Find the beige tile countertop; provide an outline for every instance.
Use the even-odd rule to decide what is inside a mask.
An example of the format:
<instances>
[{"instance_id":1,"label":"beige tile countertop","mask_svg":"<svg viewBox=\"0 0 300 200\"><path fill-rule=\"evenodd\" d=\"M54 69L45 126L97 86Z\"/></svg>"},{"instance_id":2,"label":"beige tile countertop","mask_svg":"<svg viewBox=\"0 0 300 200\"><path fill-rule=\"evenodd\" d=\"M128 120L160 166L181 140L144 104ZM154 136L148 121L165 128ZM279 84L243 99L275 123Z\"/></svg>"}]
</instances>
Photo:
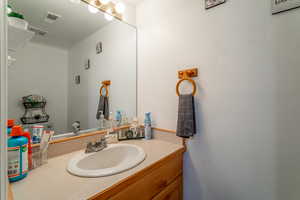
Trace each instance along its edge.
<instances>
[{"instance_id":1,"label":"beige tile countertop","mask_svg":"<svg viewBox=\"0 0 300 200\"><path fill-rule=\"evenodd\" d=\"M12 187L14 195L14 200L58 200L62 199L67 200L81 200L86 199L95 195L128 177L138 172L162 159L176 151L182 149L184 146L156 139L148 141L142 140L121 142L133 144L142 147L147 155L145 161L144 161L136 167L122 173L107 177L91 178L85 178L74 176L68 173L66 169L67 164L70 158L78 152L78 151L53 158L48 160L48 163L30 172L27 178L18 182L12 184Z\"/></svg>"}]
</instances>

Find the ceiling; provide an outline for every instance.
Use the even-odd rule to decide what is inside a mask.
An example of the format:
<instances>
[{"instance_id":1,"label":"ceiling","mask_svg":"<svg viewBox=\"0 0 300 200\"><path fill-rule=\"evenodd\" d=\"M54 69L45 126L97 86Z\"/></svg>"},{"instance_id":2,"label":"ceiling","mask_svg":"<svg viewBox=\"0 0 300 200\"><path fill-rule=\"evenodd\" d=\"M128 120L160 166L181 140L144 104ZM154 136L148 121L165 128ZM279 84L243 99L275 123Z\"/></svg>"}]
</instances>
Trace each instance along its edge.
<instances>
[{"instance_id":1,"label":"ceiling","mask_svg":"<svg viewBox=\"0 0 300 200\"><path fill-rule=\"evenodd\" d=\"M123 3L128 3L132 5L136 5L143 1L144 0L122 0L125 2Z\"/></svg>"},{"instance_id":2,"label":"ceiling","mask_svg":"<svg viewBox=\"0 0 300 200\"><path fill-rule=\"evenodd\" d=\"M8 0L9 4L18 12L24 15L25 20L29 22L30 25L38 28L48 32L45 36L35 36L33 41L66 49L70 48L74 43L79 41L91 34L95 32L100 28L104 26L109 23L104 17L103 13L92 14L87 10L87 6L85 3L77 4L72 3L68 0ZM61 16L56 22L52 23L47 23L44 19L48 12L52 12ZM127 0L130 1L138 1L136 0Z\"/></svg>"}]
</instances>

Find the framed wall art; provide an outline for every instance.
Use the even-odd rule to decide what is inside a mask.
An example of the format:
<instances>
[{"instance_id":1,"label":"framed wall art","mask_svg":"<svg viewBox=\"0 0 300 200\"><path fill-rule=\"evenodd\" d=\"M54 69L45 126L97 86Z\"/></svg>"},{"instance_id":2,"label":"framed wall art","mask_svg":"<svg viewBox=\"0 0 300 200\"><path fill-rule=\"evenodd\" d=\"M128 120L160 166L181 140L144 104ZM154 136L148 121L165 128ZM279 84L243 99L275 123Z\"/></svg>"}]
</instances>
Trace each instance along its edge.
<instances>
[{"instance_id":1,"label":"framed wall art","mask_svg":"<svg viewBox=\"0 0 300 200\"><path fill-rule=\"evenodd\" d=\"M275 14L287 11L292 9L299 8L300 6L300 0L271 0L272 2L272 14Z\"/></svg>"},{"instance_id":2,"label":"framed wall art","mask_svg":"<svg viewBox=\"0 0 300 200\"><path fill-rule=\"evenodd\" d=\"M205 9L209 9L224 3L227 1L225 0L205 0Z\"/></svg>"}]
</instances>

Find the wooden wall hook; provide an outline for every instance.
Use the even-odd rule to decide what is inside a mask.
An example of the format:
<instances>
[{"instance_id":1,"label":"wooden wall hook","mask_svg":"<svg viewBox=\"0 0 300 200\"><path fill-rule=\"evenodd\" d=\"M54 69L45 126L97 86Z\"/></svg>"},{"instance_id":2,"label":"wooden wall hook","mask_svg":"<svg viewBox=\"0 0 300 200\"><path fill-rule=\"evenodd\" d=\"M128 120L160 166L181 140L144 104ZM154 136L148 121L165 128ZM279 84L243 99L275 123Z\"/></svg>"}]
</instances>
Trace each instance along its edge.
<instances>
[{"instance_id":1,"label":"wooden wall hook","mask_svg":"<svg viewBox=\"0 0 300 200\"><path fill-rule=\"evenodd\" d=\"M191 68L193 69L182 70L178 71L178 78L180 79L187 78L198 77L198 68Z\"/></svg>"},{"instance_id":2,"label":"wooden wall hook","mask_svg":"<svg viewBox=\"0 0 300 200\"><path fill-rule=\"evenodd\" d=\"M111 81L109 80L104 80L106 81L102 81L102 85L100 89L100 96L102 96L103 95L102 90L105 89L106 91L106 97L110 96L109 95L109 91L108 86L112 85L111 84Z\"/></svg>"},{"instance_id":3,"label":"wooden wall hook","mask_svg":"<svg viewBox=\"0 0 300 200\"><path fill-rule=\"evenodd\" d=\"M111 85L111 81L109 80L104 80L106 81L102 81L102 84L106 86L107 86Z\"/></svg>"},{"instance_id":4,"label":"wooden wall hook","mask_svg":"<svg viewBox=\"0 0 300 200\"><path fill-rule=\"evenodd\" d=\"M179 88L180 84L184 81L189 81L193 86L193 90L192 95L195 96L196 92L196 84L194 80L191 78L196 77L198 77L198 68L191 68L193 69L182 70L178 71L178 78L180 79L176 86L176 92L179 97L180 95Z\"/></svg>"}]
</instances>

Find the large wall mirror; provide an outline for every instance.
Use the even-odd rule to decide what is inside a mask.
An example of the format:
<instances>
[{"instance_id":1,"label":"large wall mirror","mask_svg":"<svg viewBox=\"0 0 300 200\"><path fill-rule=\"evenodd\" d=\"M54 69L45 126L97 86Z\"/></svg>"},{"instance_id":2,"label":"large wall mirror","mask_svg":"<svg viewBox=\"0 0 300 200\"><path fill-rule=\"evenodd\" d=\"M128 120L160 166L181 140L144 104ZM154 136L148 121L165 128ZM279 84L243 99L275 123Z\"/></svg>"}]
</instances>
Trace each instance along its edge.
<instances>
[{"instance_id":1,"label":"large wall mirror","mask_svg":"<svg viewBox=\"0 0 300 200\"><path fill-rule=\"evenodd\" d=\"M8 26L8 52L9 56L8 79L8 118L14 120L35 134L43 127L52 127L55 131L55 135L99 130L99 118L103 112L106 119L110 117L114 119L120 114L129 121L136 116L137 111L136 70L136 28L96 9L82 1L60 0L8 0L11 11ZM103 98L100 98L100 89L104 85L102 92ZM120 125L128 121L123 121Z\"/></svg>"}]
</instances>

